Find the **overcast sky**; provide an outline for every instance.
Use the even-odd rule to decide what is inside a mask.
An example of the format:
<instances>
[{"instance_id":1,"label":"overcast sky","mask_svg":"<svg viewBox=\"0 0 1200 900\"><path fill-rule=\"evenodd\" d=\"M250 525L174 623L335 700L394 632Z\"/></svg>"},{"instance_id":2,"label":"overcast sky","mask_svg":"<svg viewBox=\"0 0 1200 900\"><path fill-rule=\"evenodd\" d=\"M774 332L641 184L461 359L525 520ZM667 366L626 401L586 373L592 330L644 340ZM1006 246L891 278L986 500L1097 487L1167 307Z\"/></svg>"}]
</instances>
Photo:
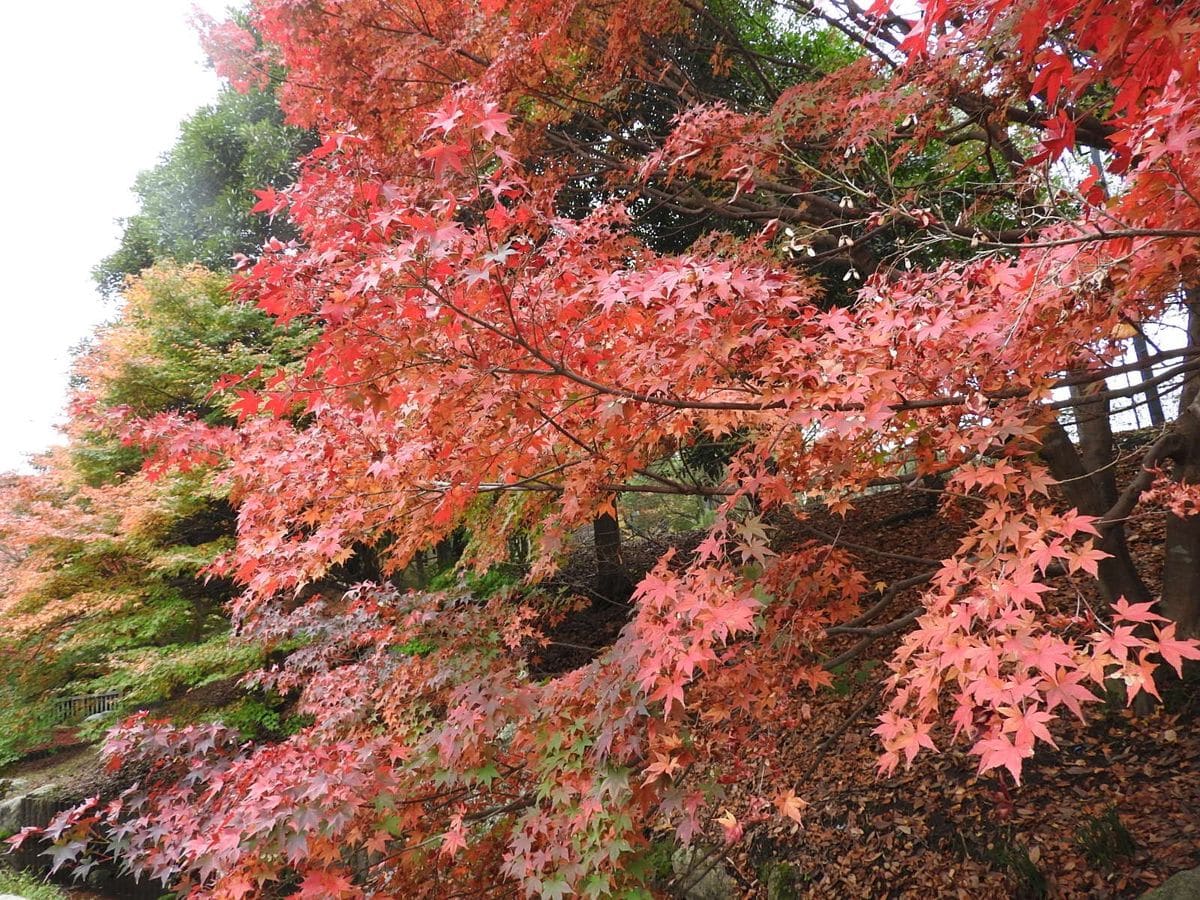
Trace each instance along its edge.
<instances>
[{"instance_id":1,"label":"overcast sky","mask_svg":"<svg viewBox=\"0 0 1200 900\"><path fill-rule=\"evenodd\" d=\"M116 247L120 231L113 220L136 210L130 188L137 172L152 166L176 139L179 122L199 106L214 99L220 83L206 67L190 22L193 6L219 17L229 0L67 0L54 4L9 3L0 35L0 86L7 125L0 140L3 206L0 210L0 292L0 471L22 467L27 454L42 450L57 439L54 423L61 420L71 348L114 311L96 295L89 270Z\"/></svg>"}]
</instances>

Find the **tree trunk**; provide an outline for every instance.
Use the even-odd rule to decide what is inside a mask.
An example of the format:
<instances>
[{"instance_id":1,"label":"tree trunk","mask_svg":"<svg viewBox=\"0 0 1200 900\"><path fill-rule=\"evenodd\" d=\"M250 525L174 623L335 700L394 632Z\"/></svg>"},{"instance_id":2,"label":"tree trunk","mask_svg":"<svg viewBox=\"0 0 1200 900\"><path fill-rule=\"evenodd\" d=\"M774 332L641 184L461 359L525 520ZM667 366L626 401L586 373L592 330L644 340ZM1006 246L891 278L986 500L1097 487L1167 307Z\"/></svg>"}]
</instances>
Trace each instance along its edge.
<instances>
[{"instance_id":1,"label":"tree trunk","mask_svg":"<svg viewBox=\"0 0 1200 900\"><path fill-rule=\"evenodd\" d=\"M452 538L448 537L437 542L435 549L437 564L440 570L444 570L448 569L453 565L457 558Z\"/></svg>"},{"instance_id":2,"label":"tree trunk","mask_svg":"<svg viewBox=\"0 0 1200 900\"><path fill-rule=\"evenodd\" d=\"M1200 635L1200 516L1180 517L1168 513L1165 538L1166 549L1163 576L1162 613L1177 624L1177 633L1181 636L1190 637ZM1172 477L1177 484L1200 484L1200 397L1196 397L1190 406L1182 410L1176 428L1183 444L1175 455Z\"/></svg>"},{"instance_id":3,"label":"tree trunk","mask_svg":"<svg viewBox=\"0 0 1200 900\"><path fill-rule=\"evenodd\" d=\"M1185 289L1185 300L1189 310L1189 317L1187 330L1188 340L1188 348L1195 352L1200 351L1200 286L1191 286ZM1192 371L1185 375L1182 387L1177 415L1181 416L1185 411L1189 409L1200 394L1200 371Z\"/></svg>"},{"instance_id":4,"label":"tree trunk","mask_svg":"<svg viewBox=\"0 0 1200 900\"><path fill-rule=\"evenodd\" d=\"M1095 478L1096 471L1085 465L1062 425L1056 422L1051 425L1043 439L1041 455L1046 460L1051 472L1059 482L1069 502L1084 514L1103 517L1112 506L1116 499L1115 478ZM1152 596L1138 573L1129 550L1123 523L1115 522L1107 527L1102 538L1096 540L1096 547L1112 555L1098 563L1098 577L1102 595L1109 604L1122 597L1131 602L1148 602ZM1113 466L1104 464L1103 455L1094 447L1088 455L1092 464L1111 474ZM1093 424L1089 431L1094 440L1109 427L1106 416L1102 426ZM1111 430L1108 455L1111 460Z\"/></svg>"},{"instance_id":5,"label":"tree trunk","mask_svg":"<svg viewBox=\"0 0 1200 900\"><path fill-rule=\"evenodd\" d=\"M597 572L593 591L597 600L620 603L627 602L632 592L632 584L622 563L620 527L617 518L611 514L604 514L593 519L593 531Z\"/></svg>"},{"instance_id":6,"label":"tree trunk","mask_svg":"<svg viewBox=\"0 0 1200 900\"><path fill-rule=\"evenodd\" d=\"M1097 493L1096 499L1101 511L1088 514L1098 515L1108 510L1117 501L1118 493L1115 467L1114 444L1108 400L1092 397L1097 393L1107 389L1104 379L1085 385L1072 385L1069 392L1077 402L1073 407L1079 439L1079 456L1088 478L1095 486Z\"/></svg>"},{"instance_id":7,"label":"tree trunk","mask_svg":"<svg viewBox=\"0 0 1200 900\"><path fill-rule=\"evenodd\" d=\"M1148 364L1149 354L1146 338L1140 333L1132 337L1136 355L1141 365L1139 369L1141 382L1150 382L1154 376L1152 365ZM1165 425L1166 420L1157 385L1152 385L1146 389L1145 395L1150 419L1153 427L1160 427Z\"/></svg>"},{"instance_id":8,"label":"tree trunk","mask_svg":"<svg viewBox=\"0 0 1200 900\"><path fill-rule=\"evenodd\" d=\"M1200 516L1182 518L1168 513L1165 538L1165 558L1163 574L1162 613L1177 624L1177 634L1191 637L1200 636ZM1181 445L1173 455L1172 479L1177 483L1190 484L1200 483L1200 372L1191 372L1185 378L1181 392L1179 410L1175 428ZM1185 288L1185 299L1189 309L1188 346L1192 351L1200 351L1200 287L1194 285Z\"/></svg>"}]
</instances>

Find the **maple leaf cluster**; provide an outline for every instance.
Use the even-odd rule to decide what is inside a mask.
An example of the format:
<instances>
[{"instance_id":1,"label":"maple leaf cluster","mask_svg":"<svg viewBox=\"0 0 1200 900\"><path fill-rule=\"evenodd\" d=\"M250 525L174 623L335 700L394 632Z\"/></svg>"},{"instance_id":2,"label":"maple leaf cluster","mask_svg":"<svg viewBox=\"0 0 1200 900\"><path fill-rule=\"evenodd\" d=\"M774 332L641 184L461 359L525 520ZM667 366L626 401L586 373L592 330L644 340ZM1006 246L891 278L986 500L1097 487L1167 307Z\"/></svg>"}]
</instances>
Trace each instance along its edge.
<instances>
[{"instance_id":1,"label":"maple leaf cluster","mask_svg":"<svg viewBox=\"0 0 1200 900\"><path fill-rule=\"evenodd\" d=\"M226 63L238 78L284 65L282 100L292 120L324 135L292 188L260 194L263 214L287 212L300 237L245 261L236 292L282 323L303 322L316 332L301 361L239 384L231 423L167 413L126 423L128 437L152 446L163 464L220 464L239 512L237 544L219 567L245 588L233 611L244 634L303 644L263 681L298 694L314 726L276 746L244 747L136 719L114 738L114 759L150 745L166 754L137 803L60 822L75 856L98 836L117 834L136 871L181 882L197 896L246 895L279 880L308 896L476 888L509 881L533 896L615 893L654 825L687 842L707 829L732 841L768 815L802 822L804 785L723 809L722 785L745 774L752 738L791 695L830 684L834 635L900 633L877 731L885 771L938 748L942 722L990 769L1017 778L1062 711L1081 717L1110 680L1153 695L1157 667L1200 657L1191 635L1136 596L1066 618L1044 612L1051 577L1079 572L1105 580L1114 518L1059 506L1042 454L1069 401L1060 392L1118 374L1128 327L1160 318L1195 275L1200 228L1199 50L1184 38L1200 21L1198 4L928 2L916 22L849 4L843 25L863 37L859 52L782 87L752 51L743 58L757 85L734 98L704 93L683 59L703 20L688 3L257 1L252 10L262 45L234 33ZM553 572L570 534L634 491L705 495L716 519L692 556L665 555L634 592L631 617L615 642L584 667L540 681L516 650L548 640L524 604L451 592L400 592L385 578L463 527L473 536L464 564L481 570L506 557L512 538L532 541L531 583ZM837 547L773 545L772 516L804 517L809 502L844 512L868 489L934 478L968 524L958 550L917 581L917 608L880 630L867 579ZM1045 168L1080 146L1102 147L1123 185L1110 199L1095 173L1066 199ZM739 437L718 484L682 483L659 465L695 443ZM334 595L309 589L369 546L383 557L383 578ZM631 114L647 82L671 97L669 115ZM697 713L737 738L725 744L693 734ZM1192 512L1194 488L1186 482L1172 494L1176 514ZM662 234L699 231L682 249ZM985 144L984 162L962 155L970 142ZM944 194L927 186L974 172ZM1025 128L1026 158L1006 128ZM620 96L630 107L595 113Z\"/></svg>"}]
</instances>

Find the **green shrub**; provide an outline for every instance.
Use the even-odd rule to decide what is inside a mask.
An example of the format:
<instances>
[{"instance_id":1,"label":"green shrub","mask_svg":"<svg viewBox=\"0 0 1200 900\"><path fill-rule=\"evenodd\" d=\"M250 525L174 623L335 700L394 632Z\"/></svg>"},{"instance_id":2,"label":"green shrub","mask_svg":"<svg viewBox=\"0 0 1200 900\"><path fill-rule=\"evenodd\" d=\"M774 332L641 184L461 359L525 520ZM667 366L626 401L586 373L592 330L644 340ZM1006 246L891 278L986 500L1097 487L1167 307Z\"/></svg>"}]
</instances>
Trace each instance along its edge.
<instances>
[{"instance_id":1,"label":"green shrub","mask_svg":"<svg viewBox=\"0 0 1200 900\"><path fill-rule=\"evenodd\" d=\"M481 599L488 599L505 588L519 583L522 576L520 567L510 563L503 563L491 567L481 575L470 571L464 572L451 568L434 575L428 582L428 589L432 591L452 589L462 585L474 596Z\"/></svg>"},{"instance_id":2,"label":"green shrub","mask_svg":"<svg viewBox=\"0 0 1200 900\"><path fill-rule=\"evenodd\" d=\"M803 878L790 863L776 861L764 864L760 869L759 880L764 885L766 892L766 900L798 900L799 896L798 887Z\"/></svg>"},{"instance_id":3,"label":"green shrub","mask_svg":"<svg viewBox=\"0 0 1200 900\"><path fill-rule=\"evenodd\" d=\"M218 720L239 732L243 738L256 741L281 740L294 734L313 722L312 717L307 715L285 713L286 700L274 692L269 691L264 694L245 697L220 709L207 718Z\"/></svg>"},{"instance_id":4,"label":"green shrub","mask_svg":"<svg viewBox=\"0 0 1200 900\"><path fill-rule=\"evenodd\" d=\"M81 693L114 690L123 693L126 707L130 708L162 702L182 692L222 679L240 675L259 667L266 658L261 646L232 642L227 634L218 634L201 643L144 648L114 655L110 661L113 670L105 675L71 687Z\"/></svg>"},{"instance_id":5,"label":"green shrub","mask_svg":"<svg viewBox=\"0 0 1200 900\"><path fill-rule=\"evenodd\" d=\"M867 660L852 669L848 663L835 667L832 671L833 679L830 688L837 696L842 697L848 696L861 686L871 681L873 670L880 664L875 660Z\"/></svg>"},{"instance_id":6,"label":"green shrub","mask_svg":"<svg viewBox=\"0 0 1200 900\"><path fill-rule=\"evenodd\" d=\"M406 656L425 656L432 652L437 647L434 643L424 638L419 637L415 637L393 648L392 651L395 655Z\"/></svg>"},{"instance_id":7,"label":"green shrub","mask_svg":"<svg viewBox=\"0 0 1200 900\"><path fill-rule=\"evenodd\" d=\"M1006 869L1016 883L1017 890L1015 896L1034 900L1047 896L1048 884L1046 877L1030 856L1027 848L1018 843L1001 841L988 848L985 857L996 867Z\"/></svg>"},{"instance_id":8,"label":"green shrub","mask_svg":"<svg viewBox=\"0 0 1200 900\"><path fill-rule=\"evenodd\" d=\"M0 767L19 759L32 748L48 742L53 734L54 712L51 703L44 701L27 701L20 697L5 697L6 692L0 691Z\"/></svg>"},{"instance_id":9,"label":"green shrub","mask_svg":"<svg viewBox=\"0 0 1200 900\"><path fill-rule=\"evenodd\" d=\"M0 894L12 894L30 900L67 900L67 894L56 886L45 882L28 873L16 871L0 863Z\"/></svg>"},{"instance_id":10,"label":"green shrub","mask_svg":"<svg viewBox=\"0 0 1200 900\"><path fill-rule=\"evenodd\" d=\"M672 861L675 845L671 840L661 839L653 842L641 852L627 862L627 873L645 883L663 885L669 881L673 874Z\"/></svg>"}]
</instances>

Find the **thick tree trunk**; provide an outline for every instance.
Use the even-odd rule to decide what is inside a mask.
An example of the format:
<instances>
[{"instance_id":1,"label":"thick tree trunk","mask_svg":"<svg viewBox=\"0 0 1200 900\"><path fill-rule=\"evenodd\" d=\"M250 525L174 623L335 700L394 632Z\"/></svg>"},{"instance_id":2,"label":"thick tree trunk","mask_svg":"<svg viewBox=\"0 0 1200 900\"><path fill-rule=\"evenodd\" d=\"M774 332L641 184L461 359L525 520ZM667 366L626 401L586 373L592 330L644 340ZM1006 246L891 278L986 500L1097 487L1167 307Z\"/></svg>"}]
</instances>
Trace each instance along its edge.
<instances>
[{"instance_id":1,"label":"thick tree trunk","mask_svg":"<svg viewBox=\"0 0 1200 900\"><path fill-rule=\"evenodd\" d=\"M443 570L447 569L456 564L465 551L468 539L467 529L459 528L452 533L435 544L435 552L438 567Z\"/></svg>"},{"instance_id":2,"label":"thick tree trunk","mask_svg":"<svg viewBox=\"0 0 1200 900\"><path fill-rule=\"evenodd\" d=\"M626 603L632 591L632 584L624 567L621 557L621 541L620 528L617 518L611 514L604 514L593 519L593 531L597 571L593 592L598 600L611 602Z\"/></svg>"},{"instance_id":3,"label":"thick tree trunk","mask_svg":"<svg viewBox=\"0 0 1200 900\"><path fill-rule=\"evenodd\" d=\"M1097 501L1104 512L1117 501L1118 493L1115 465L1114 444L1108 400L1093 397L1107 388L1104 379L1086 385L1073 385L1070 390L1073 399L1077 401L1073 407L1079 439L1079 455L1082 464L1097 492Z\"/></svg>"},{"instance_id":4,"label":"thick tree trunk","mask_svg":"<svg viewBox=\"0 0 1200 900\"><path fill-rule=\"evenodd\" d=\"M457 559L453 542L452 537L446 537L436 543L435 549L437 564L440 569L444 570L450 568Z\"/></svg>"},{"instance_id":5,"label":"thick tree trunk","mask_svg":"<svg viewBox=\"0 0 1200 900\"><path fill-rule=\"evenodd\" d=\"M1200 352L1200 286L1192 286L1185 289L1185 299L1189 312L1189 317L1187 330L1188 338L1188 347L1195 352ZM1181 392L1178 410L1180 416L1190 408L1200 394L1200 371L1194 371L1185 375Z\"/></svg>"},{"instance_id":6,"label":"thick tree trunk","mask_svg":"<svg viewBox=\"0 0 1200 900\"><path fill-rule=\"evenodd\" d=\"M1168 513L1165 538L1165 558L1163 574L1162 613L1177 624L1177 632L1184 636L1200 637L1200 516L1181 518ZM1170 455L1173 460L1172 478L1176 483L1200 484L1200 372L1191 372L1184 379L1175 429L1179 439L1179 447ZM1200 285L1186 287L1185 298L1189 311L1188 332L1188 347L1200 353Z\"/></svg>"},{"instance_id":7,"label":"thick tree trunk","mask_svg":"<svg viewBox=\"0 0 1200 900\"><path fill-rule=\"evenodd\" d=\"M1163 576L1162 613L1177 624L1177 632L1182 636L1200 636L1200 516L1180 517L1168 513L1165 538L1166 549ZM1174 456L1173 481L1187 485L1200 483L1200 397L1196 397L1189 406L1182 410L1175 429L1181 439L1181 447Z\"/></svg>"},{"instance_id":8,"label":"thick tree trunk","mask_svg":"<svg viewBox=\"0 0 1200 900\"><path fill-rule=\"evenodd\" d=\"M1095 477L1099 468L1110 474L1113 468L1097 447L1088 454L1090 464L1086 467L1070 438L1060 423L1054 422L1044 436L1041 454L1061 486L1069 502L1084 514L1100 517L1107 513L1116 501L1115 478ZM1110 603L1122 597L1131 602L1148 602L1152 596L1138 573L1129 550L1124 527L1120 522L1114 522L1107 527L1095 546L1112 555L1098 563L1098 576L1102 597ZM1105 416L1103 425L1093 424L1089 431L1094 440L1104 431L1109 430L1108 458L1111 462L1111 432Z\"/></svg>"}]
</instances>

